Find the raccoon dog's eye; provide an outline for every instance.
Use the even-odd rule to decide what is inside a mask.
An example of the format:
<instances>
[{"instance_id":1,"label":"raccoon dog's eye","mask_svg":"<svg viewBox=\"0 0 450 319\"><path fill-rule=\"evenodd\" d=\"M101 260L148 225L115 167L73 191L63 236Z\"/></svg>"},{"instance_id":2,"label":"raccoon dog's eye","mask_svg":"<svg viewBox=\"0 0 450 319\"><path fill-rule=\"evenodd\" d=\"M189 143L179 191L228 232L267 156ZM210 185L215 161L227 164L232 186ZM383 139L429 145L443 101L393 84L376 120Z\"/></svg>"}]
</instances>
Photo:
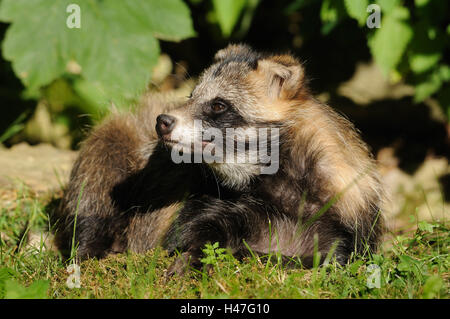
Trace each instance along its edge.
<instances>
[{"instance_id":1,"label":"raccoon dog's eye","mask_svg":"<svg viewBox=\"0 0 450 319\"><path fill-rule=\"evenodd\" d=\"M228 105L225 102L221 101L214 101L211 105L211 111L215 114L220 114L224 112L228 109Z\"/></svg>"}]
</instances>

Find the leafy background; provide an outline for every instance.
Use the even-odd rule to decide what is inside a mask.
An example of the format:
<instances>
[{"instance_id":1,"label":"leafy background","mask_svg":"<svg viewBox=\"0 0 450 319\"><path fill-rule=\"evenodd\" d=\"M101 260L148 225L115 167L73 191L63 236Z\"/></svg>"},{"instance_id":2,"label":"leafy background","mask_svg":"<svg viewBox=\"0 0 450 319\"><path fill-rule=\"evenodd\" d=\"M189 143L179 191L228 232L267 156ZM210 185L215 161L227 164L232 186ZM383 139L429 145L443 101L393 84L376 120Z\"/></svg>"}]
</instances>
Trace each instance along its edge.
<instances>
[{"instance_id":1,"label":"leafy background","mask_svg":"<svg viewBox=\"0 0 450 319\"><path fill-rule=\"evenodd\" d=\"M291 51L306 59L307 72L317 79L312 85L317 93L331 91L352 74L358 61L373 59L390 83L408 83L414 90L411 107L431 98L439 104L446 116L450 119L449 6L447 1L417 0L413 1L391 0L301 0L279 1L241 0L154 0L144 1L78 0L74 2L80 6L82 28L65 28L68 5L75 1L19 0L2 0L0 4L0 19L3 33L1 70L2 76L2 119L0 123L0 141L9 145L24 139L33 143L48 141L61 147L75 147L81 136L79 128L107 114L111 104L125 108L138 101L143 92L152 87L152 73L159 60L162 48L172 59L185 61L190 75L195 76L209 63L214 52L230 41L244 41L264 50ZM367 6L374 3L382 9L381 28L366 28ZM47 117L47 134L38 120L26 126L33 114L37 117ZM79 116L88 113L89 117Z\"/></svg>"}]
</instances>

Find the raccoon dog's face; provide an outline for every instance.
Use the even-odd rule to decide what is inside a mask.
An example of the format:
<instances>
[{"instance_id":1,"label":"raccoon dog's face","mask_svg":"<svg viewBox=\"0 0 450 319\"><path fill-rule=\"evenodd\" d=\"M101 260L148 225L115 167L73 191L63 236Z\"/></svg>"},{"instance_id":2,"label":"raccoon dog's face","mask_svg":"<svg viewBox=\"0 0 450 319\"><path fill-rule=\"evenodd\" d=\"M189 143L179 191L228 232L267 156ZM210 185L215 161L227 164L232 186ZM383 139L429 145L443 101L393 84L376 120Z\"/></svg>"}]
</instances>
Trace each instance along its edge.
<instances>
[{"instance_id":1,"label":"raccoon dog's face","mask_svg":"<svg viewBox=\"0 0 450 319\"><path fill-rule=\"evenodd\" d=\"M278 170L279 140L279 128L288 124L296 100L302 92L303 70L298 61L288 55L264 56L251 50L247 45L231 45L215 54L215 63L203 73L198 84L193 91L186 105L170 113L158 116L156 129L161 139L172 148L172 159L176 162L199 162L208 163L218 174L225 185L238 189L246 186L254 176L261 174L274 174Z\"/></svg>"}]
</instances>

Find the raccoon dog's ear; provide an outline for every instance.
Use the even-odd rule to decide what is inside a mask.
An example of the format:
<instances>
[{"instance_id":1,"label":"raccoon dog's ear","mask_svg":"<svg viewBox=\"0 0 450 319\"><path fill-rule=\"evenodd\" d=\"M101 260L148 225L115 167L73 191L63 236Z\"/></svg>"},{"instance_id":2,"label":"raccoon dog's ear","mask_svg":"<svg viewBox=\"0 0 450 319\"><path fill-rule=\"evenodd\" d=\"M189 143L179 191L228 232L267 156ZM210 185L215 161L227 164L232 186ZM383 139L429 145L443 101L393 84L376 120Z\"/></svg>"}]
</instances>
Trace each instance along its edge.
<instances>
[{"instance_id":1,"label":"raccoon dog's ear","mask_svg":"<svg viewBox=\"0 0 450 319\"><path fill-rule=\"evenodd\" d=\"M267 87L267 95L272 98L291 99L298 93L304 82L304 71L302 66L296 59L289 55L277 55L264 59L258 60L258 65L256 70L263 79L264 82Z\"/></svg>"},{"instance_id":2,"label":"raccoon dog's ear","mask_svg":"<svg viewBox=\"0 0 450 319\"><path fill-rule=\"evenodd\" d=\"M250 46L243 44L230 44L225 48L220 50L215 54L214 58L214 62L219 62L228 59L232 57L241 56L249 56L253 54L253 52Z\"/></svg>"}]
</instances>

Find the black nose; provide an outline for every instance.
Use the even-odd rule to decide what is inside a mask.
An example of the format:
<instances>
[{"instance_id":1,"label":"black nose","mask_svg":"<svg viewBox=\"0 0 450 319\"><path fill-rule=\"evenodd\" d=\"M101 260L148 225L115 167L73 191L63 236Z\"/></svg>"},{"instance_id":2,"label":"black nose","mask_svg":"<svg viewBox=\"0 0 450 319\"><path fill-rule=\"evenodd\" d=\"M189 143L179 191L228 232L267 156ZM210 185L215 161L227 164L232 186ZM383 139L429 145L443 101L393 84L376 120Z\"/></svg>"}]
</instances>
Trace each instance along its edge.
<instances>
[{"instance_id":1,"label":"black nose","mask_svg":"<svg viewBox=\"0 0 450 319\"><path fill-rule=\"evenodd\" d=\"M161 137L170 133L173 129L175 125L176 119L172 116L164 114L160 114L157 118L156 130L159 137L160 136Z\"/></svg>"}]
</instances>

